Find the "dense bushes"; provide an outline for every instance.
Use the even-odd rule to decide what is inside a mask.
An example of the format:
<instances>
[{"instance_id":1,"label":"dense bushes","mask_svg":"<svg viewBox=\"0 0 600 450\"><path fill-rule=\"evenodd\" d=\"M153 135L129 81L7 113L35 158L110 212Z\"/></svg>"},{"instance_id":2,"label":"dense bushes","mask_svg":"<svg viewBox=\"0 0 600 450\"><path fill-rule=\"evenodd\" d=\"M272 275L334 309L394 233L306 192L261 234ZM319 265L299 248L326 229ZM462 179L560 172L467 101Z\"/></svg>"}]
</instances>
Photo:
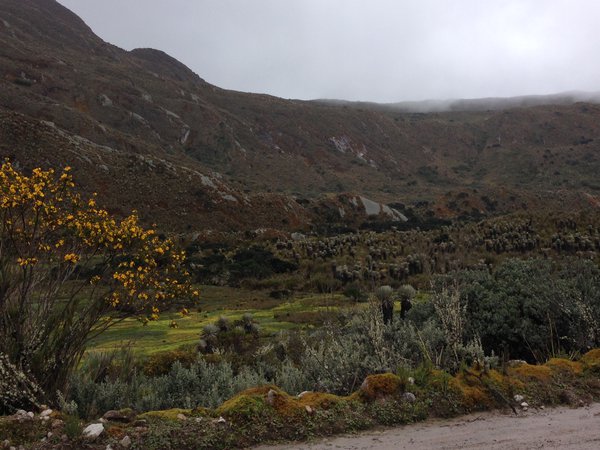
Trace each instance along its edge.
<instances>
[{"instance_id":1,"label":"dense bushes","mask_svg":"<svg viewBox=\"0 0 600 450\"><path fill-rule=\"evenodd\" d=\"M258 378L254 372L243 371L235 375L230 364L223 362L211 364L200 358L186 369L180 362L175 362L167 374L155 377L134 372L127 379L107 380L97 383L79 376L73 377L71 384L70 399L76 402L79 413L85 418L103 414L106 410L130 407L138 411L166 409L175 407L190 408L200 405L211 407L215 407L237 392L252 386L264 383L264 379Z\"/></svg>"},{"instance_id":2,"label":"dense bushes","mask_svg":"<svg viewBox=\"0 0 600 450\"><path fill-rule=\"evenodd\" d=\"M277 274L292 272L298 268L296 264L276 257L271 251L256 245L248 248L239 250L229 258L217 248L214 252L201 257L196 256L191 259L197 280L213 284L227 284L238 285L242 280L247 279L261 280Z\"/></svg>"},{"instance_id":3,"label":"dense bushes","mask_svg":"<svg viewBox=\"0 0 600 450\"><path fill-rule=\"evenodd\" d=\"M107 409L133 407L139 411L176 407L214 406L243 388L272 383L293 394L306 390L314 390L346 395L356 390L368 374L401 371L417 367L441 368L456 374L463 366L496 367L500 361L494 354L501 354L506 358L545 359L562 353L584 351L600 344L600 271L593 263L580 260L562 268L541 260L508 260L493 273L486 270L456 272L436 279L429 299L416 301L403 320L397 315L389 324L384 323L379 302L373 299L366 305L358 305L347 311L341 311L334 320L309 333L291 332L272 337L268 344L257 340L251 316L233 324L223 319L205 327L200 348L207 354L185 365L175 362L167 373L154 377L137 373L105 379L102 383L80 376L72 382L71 398L78 403L82 414L92 414Z\"/></svg>"},{"instance_id":4,"label":"dense bushes","mask_svg":"<svg viewBox=\"0 0 600 450\"><path fill-rule=\"evenodd\" d=\"M436 280L439 286L455 280L460 284L461 298L466 308L464 339L480 337L485 352L502 352L506 357L542 361L563 352L585 351L600 344L600 273L594 262L583 260L573 261L563 267L556 267L548 260L523 260L514 259L505 261L492 275L487 271L465 271Z\"/></svg>"}]
</instances>

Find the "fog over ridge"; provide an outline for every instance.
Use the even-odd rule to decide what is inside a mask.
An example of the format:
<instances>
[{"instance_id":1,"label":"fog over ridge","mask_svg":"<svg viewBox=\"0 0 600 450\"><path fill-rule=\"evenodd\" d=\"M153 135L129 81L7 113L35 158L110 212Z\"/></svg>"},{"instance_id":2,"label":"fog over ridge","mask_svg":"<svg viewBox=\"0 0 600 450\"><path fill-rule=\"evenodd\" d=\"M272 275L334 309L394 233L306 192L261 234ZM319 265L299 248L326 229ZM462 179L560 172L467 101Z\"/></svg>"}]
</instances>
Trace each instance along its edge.
<instances>
[{"instance_id":1,"label":"fog over ridge","mask_svg":"<svg viewBox=\"0 0 600 450\"><path fill-rule=\"evenodd\" d=\"M600 63L595 56L600 50L600 37L596 23L600 13L600 2L593 0L508 0L500 2L424 0L416 2L341 0L254 0L250 2L239 0L174 0L167 2L156 0L103 0L58 0L81 17L100 37L123 48L152 47L165 51L185 64L209 82L224 88L301 99L329 98L386 103L431 99L509 97L573 91L600 91Z\"/></svg>"}]
</instances>

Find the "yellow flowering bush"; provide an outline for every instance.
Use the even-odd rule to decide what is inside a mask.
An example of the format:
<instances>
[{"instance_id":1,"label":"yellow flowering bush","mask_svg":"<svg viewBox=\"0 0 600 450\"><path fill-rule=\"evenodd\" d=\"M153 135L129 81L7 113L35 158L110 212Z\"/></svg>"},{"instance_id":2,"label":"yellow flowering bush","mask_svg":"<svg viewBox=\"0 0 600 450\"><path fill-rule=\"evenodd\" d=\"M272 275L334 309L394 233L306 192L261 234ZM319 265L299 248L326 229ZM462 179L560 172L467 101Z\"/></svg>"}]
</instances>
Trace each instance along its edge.
<instances>
[{"instance_id":1,"label":"yellow flowering bush","mask_svg":"<svg viewBox=\"0 0 600 450\"><path fill-rule=\"evenodd\" d=\"M11 363L34 378L49 395L64 387L69 371L77 364L89 340L124 317L138 315L144 322L157 319L161 309L175 298L193 300L199 293L191 288L185 265L185 254L175 248L172 240L161 238L154 230L142 228L135 213L120 221L96 204L96 198L86 199L76 192L69 166L57 175L53 170L35 169L26 176L8 162L0 167L0 355L5 354Z\"/></svg>"}]
</instances>

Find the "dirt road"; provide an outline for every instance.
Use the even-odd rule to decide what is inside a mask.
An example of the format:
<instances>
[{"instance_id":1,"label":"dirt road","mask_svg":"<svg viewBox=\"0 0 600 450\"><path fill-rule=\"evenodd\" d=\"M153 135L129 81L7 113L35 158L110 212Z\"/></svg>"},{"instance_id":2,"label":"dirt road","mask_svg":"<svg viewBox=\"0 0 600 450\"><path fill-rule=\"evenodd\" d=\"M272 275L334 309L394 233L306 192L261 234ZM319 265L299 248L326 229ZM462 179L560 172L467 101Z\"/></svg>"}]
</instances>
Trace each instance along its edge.
<instances>
[{"instance_id":1,"label":"dirt road","mask_svg":"<svg viewBox=\"0 0 600 450\"><path fill-rule=\"evenodd\" d=\"M448 420L433 420L417 424L315 441L310 443L258 447L257 450L292 449L328 450L335 449L374 449L378 450L391 449L501 449L505 450L538 449L600 450L600 403L594 405L571 409L566 407L549 408L542 410L531 409L516 416L512 413L495 412L474 414Z\"/></svg>"}]
</instances>

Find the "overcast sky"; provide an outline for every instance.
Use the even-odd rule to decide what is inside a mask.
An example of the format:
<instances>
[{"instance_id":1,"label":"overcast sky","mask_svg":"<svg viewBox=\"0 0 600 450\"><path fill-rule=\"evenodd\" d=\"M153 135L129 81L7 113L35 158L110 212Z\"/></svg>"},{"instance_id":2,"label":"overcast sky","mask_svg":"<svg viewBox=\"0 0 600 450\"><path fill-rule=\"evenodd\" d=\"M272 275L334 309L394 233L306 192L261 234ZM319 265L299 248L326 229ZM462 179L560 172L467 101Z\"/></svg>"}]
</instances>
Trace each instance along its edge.
<instances>
[{"instance_id":1,"label":"overcast sky","mask_svg":"<svg viewBox=\"0 0 600 450\"><path fill-rule=\"evenodd\" d=\"M128 50L138 47L152 47L165 51L185 64L207 81L221 87L243 91L267 93L286 98L332 98L386 102L408 100L487 97L553 93L570 90L600 91L600 1L595 0L165 0L58 0L79 15L103 39Z\"/></svg>"}]
</instances>

